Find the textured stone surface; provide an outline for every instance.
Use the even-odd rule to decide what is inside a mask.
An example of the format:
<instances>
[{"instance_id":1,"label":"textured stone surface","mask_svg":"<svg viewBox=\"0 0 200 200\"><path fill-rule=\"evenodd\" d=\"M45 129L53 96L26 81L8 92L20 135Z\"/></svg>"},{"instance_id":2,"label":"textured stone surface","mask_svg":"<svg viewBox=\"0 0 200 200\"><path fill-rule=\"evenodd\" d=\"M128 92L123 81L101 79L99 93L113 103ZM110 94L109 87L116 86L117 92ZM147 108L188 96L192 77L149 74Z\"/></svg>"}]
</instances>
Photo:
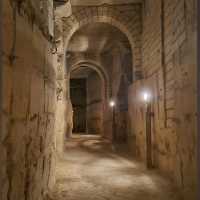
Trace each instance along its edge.
<instances>
[{"instance_id":1,"label":"textured stone surface","mask_svg":"<svg viewBox=\"0 0 200 200\"><path fill-rule=\"evenodd\" d=\"M36 200L43 199L46 194L53 183L53 164L55 159L54 154L54 137L55 105L56 101L55 94L55 69L53 65L53 57L50 50L52 46L47 40L42 33L43 27L39 27L40 19L47 20L47 16L42 16L36 11L38 4L23 3L22 9L14 6L20 6L14 1L10 1L4 0L3 5L3 50L1 50L3 65L1 69L3 74L3 105L1 105L1 111L2 125L0 141L0 149L1 153L0 160L1 163L0 168L0 200L12 200L16 199L27 200ZM30 22L29 13L36 14L38 18Z\"/></svg>"},{"instance_id":2,"label":"textured stone surface","mask_svg":"<svg viewBox=\"0 0 200 200\"><path fill-rule=\"evenodd\" d=\"M192 0L190 6L181 1L170 1L172 0L163 1L163 13L160 0L150 0L144 9L143 24L143 34L142 53L143 67L145 79L134 84L130 87L129 94L130 137L129 140L131 148L135 150L136 155L145 161L146 157L145 106L142 100L141 95L142 91L149 90L153 96L152 103L152 112L154 112L152 119L152 141L153 161L154 165L170 176L182 190L186 199L194 199L196 195L196 144L197 146L196 137L196 67L196 36L195 23L196 25L195 11L189 12L191 6L195 6Z\"/></svg>"},{"instance_id":3,"label":"textured stone surface","mask_svg":"<svg viewBox=\"0 0 200 200\"><path fill-rule=\"evenodd\" d=\"M89 5L97 5L106 4L104 3L112 5L113 4L122 4L125 2L122 0L116 0L118 1L114 0L115 1L111 0L108 0L104 1L106 0L101 1L97 0L93 1L95 0L87 0L83 2L84 1L77 0L73 0L71 1L72 5L78 6L76 5L83 5L81 6L86 5L86 6ZM143 1L141 0L126 0L126 3L140 3Z\"/></svg>"},{"instance_id":4,"label":"textured stone surface","mask_svg":"<svg viewBox=\"0 0 200 200\"><path fill-rule=\"evenodd\" d=\"M74 138L69 140L66 144L66 151L62 161L58 163L56 170L57 179L55 191L50 196L52 200L67 200L65 199L74 200L92 200L96 199L101 200L107 199L114 200L122 200L127 199L136 200L140 199L141 200L179 200L183 199L178 195L178 190L171 186L171 183L166 180L166 178L162 177L155 171L147 171L144 166L139 163L128 156L126 150L123 157L122 149L118 148L113 152L110 142L103 140L98 137L90 136L74 136ZM122 153L120 155L118 151Z\"/></svg>"},{"instance_id":5,"label":"textured stone surface","mask_svg":"<svg viewBox=\"0 0 200 200\"><path fill-rule=\"evenodd\" d=\"M103 133L103 118L104 112L103 114L104 107L103 109L104 99L103 90L102 86L102 82L100 78L96 72L93 72L93 73L89 75L87 82L87 106L87 130L88 134L98 134L102 135Z\"/></svg>"}]
</instances>

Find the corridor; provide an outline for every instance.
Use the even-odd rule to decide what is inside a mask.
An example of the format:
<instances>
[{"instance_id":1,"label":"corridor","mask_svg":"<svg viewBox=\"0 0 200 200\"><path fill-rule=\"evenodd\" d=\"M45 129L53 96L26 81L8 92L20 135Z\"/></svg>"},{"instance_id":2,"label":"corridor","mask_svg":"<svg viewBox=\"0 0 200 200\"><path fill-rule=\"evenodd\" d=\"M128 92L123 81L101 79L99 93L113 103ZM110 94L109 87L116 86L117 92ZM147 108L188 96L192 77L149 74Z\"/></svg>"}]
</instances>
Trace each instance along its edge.
<instances>
[{"instance_id":1,"label":"corridor","mask_svg":"<svg viewBox=\"0 0 200 200\"><path fill-rule=\"evenodd\" d=\"M66 142L65 149L65 155L63 159L57 166L57 180L56 187L51 195L51 199L56 200L148 200L182 200L178 193L177 188L173 188L171 184L166 177L162 177L156 170L147 170L145 166L132 158L127 152L127 150L119 146L114 148L109 141L103 139L99 136L85 135L74 135L71 139Z\"/></svg>"},{"instance_id":2,"label":"corridor","mask_svg":"<svg viewBox=\"0 0 200 200\"><path fill-rule=\"evenodd\" d=\"M199 150L197 128L199 124L198 104L197 71L197 0L0 0L0 200L197 200L199 184L197 163Z\"/></svg>"}]
</instances>

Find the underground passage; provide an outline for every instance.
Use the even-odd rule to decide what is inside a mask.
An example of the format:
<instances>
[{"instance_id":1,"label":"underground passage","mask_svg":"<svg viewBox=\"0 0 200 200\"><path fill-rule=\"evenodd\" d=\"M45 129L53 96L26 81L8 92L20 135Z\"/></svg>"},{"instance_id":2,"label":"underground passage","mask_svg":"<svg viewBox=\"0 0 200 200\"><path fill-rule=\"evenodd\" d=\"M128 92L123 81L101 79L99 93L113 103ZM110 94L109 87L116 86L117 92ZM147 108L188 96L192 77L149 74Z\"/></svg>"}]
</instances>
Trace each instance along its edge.
<instances>
[{"instance_id":1,"label":"underground passage","mask_svg":"<svg viewBox=\"0 0 200 200\"><path fill-rule=\"evenodd\" d=\"M0 104L1 108L0 127L0 200L157 200L181 200L198 199L198 128L197 47L197 0L0 0Z\"/></svg>"}]
</instances>

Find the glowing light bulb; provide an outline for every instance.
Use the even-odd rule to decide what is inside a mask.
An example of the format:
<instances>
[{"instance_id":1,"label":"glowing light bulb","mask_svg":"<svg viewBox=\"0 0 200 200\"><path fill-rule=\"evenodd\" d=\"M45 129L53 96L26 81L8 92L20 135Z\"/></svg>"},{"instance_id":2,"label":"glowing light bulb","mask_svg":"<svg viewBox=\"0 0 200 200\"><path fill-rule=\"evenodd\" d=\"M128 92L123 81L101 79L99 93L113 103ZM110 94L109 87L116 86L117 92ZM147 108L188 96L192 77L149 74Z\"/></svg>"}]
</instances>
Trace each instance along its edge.
<instances>
[{"instance_id":1,"label":"glowing light bulb","mask_svg":"<svg viewBox=\"0 0 200 200\"><path fill-rule=\"evenodd\" d=\"M151 97L150 93L146 92L143 93L143 98L144 102L149 102L151 98Z\"/></svg>"},{"instance_id":2,"label":"glowing light bulb","mask_svg":"<svg viewBox=\"0 0 200 200\"><path fill-rule=\"evenodd\" d=\"M111 106L109 107L114 107L115 106L115 102L113 101L114 100L110 101L109 105Z\"/></svg>"}]
</instances>

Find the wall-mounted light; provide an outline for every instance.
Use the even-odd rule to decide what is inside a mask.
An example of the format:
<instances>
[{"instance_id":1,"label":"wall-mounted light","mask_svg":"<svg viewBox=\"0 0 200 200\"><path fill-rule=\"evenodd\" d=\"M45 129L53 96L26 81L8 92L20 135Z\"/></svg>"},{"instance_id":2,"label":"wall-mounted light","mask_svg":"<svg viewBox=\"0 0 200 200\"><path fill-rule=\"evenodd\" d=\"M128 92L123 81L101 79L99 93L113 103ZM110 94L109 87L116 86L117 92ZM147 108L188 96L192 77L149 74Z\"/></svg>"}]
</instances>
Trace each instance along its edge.
<instances>
[{"instance_id":1,"label":"wall-mounted light","mask_svg":"<svg viewBox=\"0 0 200 200\"><path fill-rule=\"evenodd\" d=\"M151 101L152 97L151 93L148 91L144 91L142 94L142 98L145 103L149 103Z\"/></svg>"},{"instance_id":2,"label":"wall-mounted light","mask_svg":"<svg viewBox=\"0 0 200 200\"><path fill-rule=\"evenodd\" d=\"M114 107L116 105L115 101L111 100L109 103L110 107Z\"/></svg>"},{"instance_id":3,"label":"wall-mounted light","mask_svg":"<svg viewBox=\"0 0 200 200\"><path fill-rule=\"evenodd\" d=\"M153 108L151 103L152 101L152 94L149 90L145 90L141 93L142 99L142 100L145 104L145 120L146 126L145 130L146 134L146 160L147 168L152 168L153 166L152 149L152 128L151 126L152 122L151 122L153 115L154 117L152 109Z\"/></svg>"},{"instance_id":4,"label":"wall-mounted light","mask_svg":"<svg viewBox=\"0 0 200 200\"><path fill-rule=\"evenodd\" d=\"M116 140L116 124L115 120L116 122L115 117L115 109L116 103L112 98L109 103L110 108L111 106L112 116L112 139L113 145Z\"/></svg>"}]
</instances>

